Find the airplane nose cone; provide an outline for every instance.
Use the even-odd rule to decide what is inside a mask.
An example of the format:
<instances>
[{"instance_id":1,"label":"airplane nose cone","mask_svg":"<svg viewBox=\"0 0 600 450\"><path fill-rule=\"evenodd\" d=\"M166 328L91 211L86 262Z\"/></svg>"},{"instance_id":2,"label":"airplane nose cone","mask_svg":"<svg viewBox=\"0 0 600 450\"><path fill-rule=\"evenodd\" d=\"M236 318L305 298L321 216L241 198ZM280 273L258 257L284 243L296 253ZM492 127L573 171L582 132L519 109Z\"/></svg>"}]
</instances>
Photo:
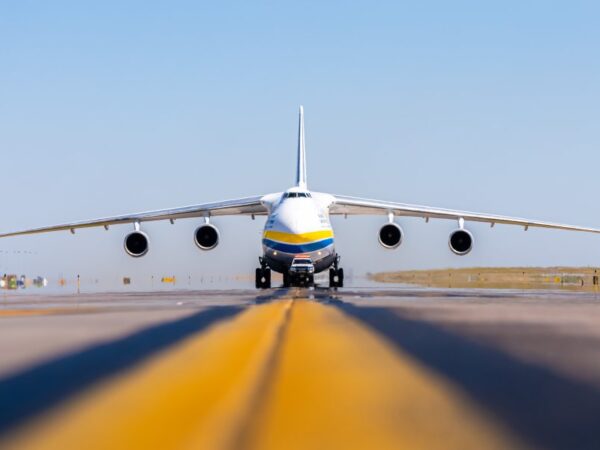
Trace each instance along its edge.
<instances>
[{"instance_id":1,"label":"airplane nose cone","mask_svg":"<svg viewBox=\"0 0 600 450\"><path fill-rule=\"evenodd\" d=\"M296 234L300 234L309 232L320 229L321 225L318 212L312 203L299 201L297 202L284 205L279 212L277 219L278 224L281 231Z\"/></svg>"},{"instance_id":2,"label":"airplane nose cone","mask_svg":"<svg viewBox=\"0 0 600 450\"><path fill-rule=\"evenodd\" d=\"M279 224L283 231L290 233L297 234L301 233L303 227L300 219L293 217L295 218L288 218L281 220Z\"/></svg>"}]
</instances>

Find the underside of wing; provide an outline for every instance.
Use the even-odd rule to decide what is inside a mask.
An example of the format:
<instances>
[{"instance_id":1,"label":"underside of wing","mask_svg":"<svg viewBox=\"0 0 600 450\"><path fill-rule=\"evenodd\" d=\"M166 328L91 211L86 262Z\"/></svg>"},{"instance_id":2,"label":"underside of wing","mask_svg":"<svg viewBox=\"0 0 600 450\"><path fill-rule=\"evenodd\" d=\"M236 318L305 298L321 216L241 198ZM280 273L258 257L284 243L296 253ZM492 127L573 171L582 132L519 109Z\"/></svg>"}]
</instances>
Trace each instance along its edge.
<instances>
[{"instance_id":1,"label":"underside of wing","mask_svg":"<svg viewBox=\"0 0 600 450\"><path fill-rule=\"evenodd\" d=\"M533 227L600 233L600 229L534 220L522 218L448 209L383 201L336 195L329 208L330 215L385 215L392 214L396 216L421 217L427 219L431 218L440 219L450 219L490 223L491 225L498 224L518 225L526 228Z\"/></svg>"},{"instance_id":2,"label":"underside of wing","mask_svg":"<svg viewBox=\"0 0 600 450\"><path fill-rule=\"evenodd\" d=\"M188 218L231 215L267 215L269 210L268 196L255 196L218 202L208 203L175 208L129 214L50 226L17 231L4 233L0 233L0 237L4 237L68 230L74 231L76 229L102 226L107 227L111 225L164 220L172 220Z\"/></svg>"}]
</instances>

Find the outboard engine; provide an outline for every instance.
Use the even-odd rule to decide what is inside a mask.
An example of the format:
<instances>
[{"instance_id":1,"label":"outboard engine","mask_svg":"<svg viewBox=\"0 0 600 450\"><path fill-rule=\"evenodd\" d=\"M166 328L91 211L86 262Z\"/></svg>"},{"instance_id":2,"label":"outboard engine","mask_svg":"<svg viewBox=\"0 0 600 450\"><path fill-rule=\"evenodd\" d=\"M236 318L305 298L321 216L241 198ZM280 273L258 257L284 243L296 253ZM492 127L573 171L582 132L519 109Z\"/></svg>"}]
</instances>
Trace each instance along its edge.
<instances>
[{"instance_id":1,"label":"outboard engine","mask_svg":"<svg viewBox=\"0 0 600 450\"><path fill-rule=\"evenodd\" d=\"M125 237L124 242L124 248L127 254L133 257L139 257L143 256L148 252L149 246L149 238L144 232L136 230L130 233Z\"/></svg>"},{"instance_id":2,"label":"outboard engine","mask_svg":"<svg viewBox=\"0 0 600 450\"><path fill-rule=\"evenodd\" d=\"M454 231L450 234L449 239L449 246L452 252L460 256L468 254L472 248L474 239L472 234L468 230L460 228Z\"/></svg>"},{"instance_id":3,"label":"outboard engine","mask_svg":"<svg viewBox=\"0 0 600 450\"><path fill-rule=\"evenodd\" d=\"M380 231L378 236L379 242L384 248L391 249L395 249L401 244L404 234L402 229L399 225L394 222L390 222L381 227Z\"/></svg>"},{"instance_id":4,"label":"outboard engine","mask_svg":"<svg viewBox=\"0 0 600 450\"><path fill-rule=\"evenodd\" d=\"M218 229L214 226L208 223L198 227L195 231L194 236L194 242L200 249L205 250L212 250L218 245L219 241L219 233Z\"/></svg>"}]
</instances>

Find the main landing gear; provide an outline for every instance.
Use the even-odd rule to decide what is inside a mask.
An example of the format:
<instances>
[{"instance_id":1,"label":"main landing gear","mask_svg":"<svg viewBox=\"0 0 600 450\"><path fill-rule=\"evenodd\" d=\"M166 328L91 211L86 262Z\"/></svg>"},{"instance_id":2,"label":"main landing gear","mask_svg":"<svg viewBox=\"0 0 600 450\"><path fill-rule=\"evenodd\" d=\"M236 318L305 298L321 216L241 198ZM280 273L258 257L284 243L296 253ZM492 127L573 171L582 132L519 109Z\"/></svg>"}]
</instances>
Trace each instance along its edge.
<instances>
[{"instance_id":1,"label":"main landing gear","mask_svg":"<svg viewBox=\"0 0 600 450\"><path fill-rule=\"evenodd\" d=\"M255 280L255 285L257 289L267 289L271 288L271 270L267 265L261 256L259 260L261 267L256 269ZM344 270L339 265L340 258L338 254L335 259L333 265L329 270L329 288L339 288L344 286ZM284 287L289 287L296 284L295 281L298 281L298 284L302 286L310 286L314 284L314 279L312 274L301 280L295 280L289 273L283 273L283 283Z\"/></svg>"},{"instance_id":2,"label":"main landing gear","mask_svg":"<svg viewBox=\"0 0 600 450\"><path fill-rule=\"evenodd\" d=\"M271 271L268 267L264 261L262 257L259 257L259 261L262 266L256 269L255 281L255 285L257 289L267 289L271 288Z\"/></svg>"},{"instance_id":3,"label":"main landing gear","mask_svg":"<svg viewBox=\"0 0 600 450\"><path fill-rule=\"evenodd\" d=\"M340 256L338 254L334 261L333 267L329 269L329 284L330 288L334 288L343 287L344 283L344 269L339 267Z\"/></svg>"},{"instance_id":4,"label":"main landing gear","mask_svg":"<svg viewBox=\"0 0 600 450\"><path fill-rule=\"evenodd\" d=\"M283 275L283 286L284 288L288 288L291 287L291 278L289 274L290 273L284 272Z\"/></svg>"}]
</instances>

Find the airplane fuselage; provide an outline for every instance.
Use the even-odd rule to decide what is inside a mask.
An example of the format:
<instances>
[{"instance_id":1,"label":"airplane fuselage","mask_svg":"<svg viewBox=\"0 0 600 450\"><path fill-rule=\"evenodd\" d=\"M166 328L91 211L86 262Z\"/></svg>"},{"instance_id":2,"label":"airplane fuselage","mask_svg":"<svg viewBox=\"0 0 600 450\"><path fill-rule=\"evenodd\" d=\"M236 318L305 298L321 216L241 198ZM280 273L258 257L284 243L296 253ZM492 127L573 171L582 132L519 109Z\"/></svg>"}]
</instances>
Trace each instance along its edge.
<instances>
[{"instance_id":1,"label":"airplane fuselage","mask_svg":"<svg viewBox=\"0 0 600 450\"><path fill-rule=\"evenodd\" d=\"M322 194L312 193L307 190L292 188L282 194L280 198L273 203L265 225L262 242L263 248L263 257L271 269L280 273L286 273L295 257L302 255L308 257L313 261L315 273L321 272L329 268L334 262L336 255L334 241L334 235L326 205L328 200Z\"/></svg>"}]
</instances>

